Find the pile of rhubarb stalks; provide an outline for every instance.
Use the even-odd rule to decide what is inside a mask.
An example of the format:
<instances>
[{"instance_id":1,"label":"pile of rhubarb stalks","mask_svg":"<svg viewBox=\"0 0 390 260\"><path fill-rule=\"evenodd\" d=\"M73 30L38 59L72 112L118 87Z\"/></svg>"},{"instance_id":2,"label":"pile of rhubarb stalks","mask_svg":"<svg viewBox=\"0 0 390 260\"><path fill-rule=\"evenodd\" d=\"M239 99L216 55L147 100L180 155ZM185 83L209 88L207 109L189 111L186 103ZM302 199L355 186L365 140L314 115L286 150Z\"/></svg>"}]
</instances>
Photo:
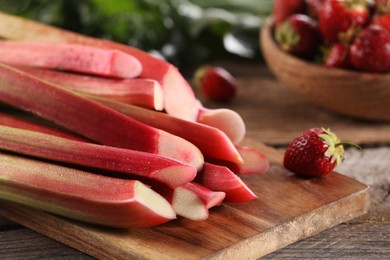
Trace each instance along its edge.
<instances>
[{"instance_id":1,"label":"pile of rhubarb stalks","mask_svg":"<svg viewBox=\"0 0 390 260\"><path fill-rule=\"evenodd\" d=\"M138 49L110 41L88 37L0 12L0 101L2 105L0 116L0 199L21 204L51 213L85 222L112 227L125 228L144 228L158 225L179 217L195 220L204 220L208 218L210 208L226 203L237 203L252 200L257 197L240 178L239 174L257 174L267 172L269 165L267 158L258 151L239 145L245 134L245 124L238 114L228 109L206 109L196 98L190 86L174 66Z\"/></svg>"}]
</instances>

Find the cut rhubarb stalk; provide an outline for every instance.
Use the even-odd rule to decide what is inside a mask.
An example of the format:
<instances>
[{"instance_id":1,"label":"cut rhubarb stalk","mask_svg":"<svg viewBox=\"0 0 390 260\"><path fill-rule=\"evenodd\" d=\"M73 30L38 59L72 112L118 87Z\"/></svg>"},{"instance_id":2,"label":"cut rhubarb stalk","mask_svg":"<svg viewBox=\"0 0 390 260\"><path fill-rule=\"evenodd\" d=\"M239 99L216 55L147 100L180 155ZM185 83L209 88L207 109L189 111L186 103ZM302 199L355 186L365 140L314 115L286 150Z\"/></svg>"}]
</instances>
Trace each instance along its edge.
<instances>
[{"instance_id":1,"label":"cut rhubarb stalk","mask_svg":"<svg viewBox=\"0 0 390 260\"><path fill-rule=\"evenodd\" d=\"M233 162L236 164L242 163L242 159L231 140L219 129L195 122L188 121L173 117L167 114L154 111L135 106L130 105L99 97L90 96L88 97L107 106L134 119L157 128L164 130L170 133L183 138L189 141L198 147L205 156Z\"/></svg>"},{"instance_id":2,"label":"cut rhubarb stalk","mask_svg":"<svg viewBox=\"0 0 390 260\"><path fill-rule=\"evenodd\" d=\"M188 182L175 189L174 198L174 203L175 201L175 193L176 195L179 190L186 190L195 194L200 198L208 209L213 208L211 207L219 206L222 204L225 197L225 193L223 192L217 191L213 191L200 184L192 182ZM175 205L175 203L172 204Z\"/></svg>"},{"instance_id":3,"label":"cut rhubarb stalk","mask_svg":"<svg viewBox=\"0 0 390 260\"><path fill-rule=\"evenodd\" d=\"M179 186L193 180L196 175L197 171L194 167L169 158L154 154L131 150L71 140L51 135L26 130L4 126L0 126L0 149L51 160L112 171L122 173L132 176L138 176L158 181L172 188Z\"/></svg>"},{"instance_id":4,"label":"cut rhubarb stalk","mask_svg":"<svg viewBox=\"0 0 390 260\"><path fill-rule=\"evenodd\" d=\"M78 141L91 142L90 140L74 133L64 130L66 129L61 129L45 124L41 121L34 121L25 117L19 116L15 114L13 115L5 113L0 112L0 126L7 126L26 130L43 133L56 136Z\"/></svg>"},{"instance_id":5,"label":"cut rhubarb stalk","mask_svg":"<svg viewBox=\"0 0 390 260\"><path fill-rule=\"evenodd\" d=\"M56 69L109 77L126 78L134 78L140 76L142 69L142 64L134 57L121 51L72 44L50 43L41 43L8 41L0 40L0 62L16 65L33 66L51 69Z\"/></svg>"},{"instance_id":6,"label":"cut rhubarb stalk","mask_svg":"<svg viewBox=\"0 0 390 260\"><path fill-rule=\"evenodd\" d=\"M252 200L258 198L243 181L235 174L231 170L224 166L217 165L209 163L205 163L203 168L198 174L196 178L196 182L214 191L222 191L226 193L225 202L244 202Z\"/></svg>"},{"instance_id":7,"label":"cut rhubarb stalk","mask_svg":"<svg viewBox=\"0 0 390 260\"><path fill-rule=\"evenodd\" d=\"M123 102L161 111L163 108L163 92L161 86L158 81L149 79L143 79L139 78L135 79L118 79L97 77L63 72L32 67L18 66L16 68L33 75L39 78L53 83L59 86L70 90L97 95Z\"/></svg>"},{"instance_id":8,"label":"cut rhubarb stalk","mask_svg":"<svg viewBox=\"0 0 390 260\"><path fill-rule=\"evenodd\" d=\"M180 73L176 67L139 49L110 41L89 37L63 30L47 25L0 12L0 37L7 39L23 41L34 41L64 43L70 43L119 50L129 54L137 58L142 64L142 70L141 77L156 80L161 84L164 94L164 107L167 113L175 117L191 121L197 121L208 125L215 126L223 131L237 144L241 141L245 133L245 126L241 117L235 112L227 109L219 110L204 110L194 94L191 87Z\"/></svg>"},{"instance_id":9,"label":"cut rhubarb stalk","mask_svg":"<svg viewBox=\"0 0 390 260\"><path fill-rule=\"evenodd\" d=\"M99 143L106 145L142 151L161 155L176 159L182 162L193 166L198 169L202 167L204 162L203 155L197 147L184 139L142 123L89 99L80 96L18 70L6 65L0 65L0 101L10 105L34 114L49 121L53 122Z\"/></svg>"},{"instance_id":10,"label":"cut rhubarb stalk","mask_svg":"<svg viewBox=\"0 0 390 260\"><path fill-rule=\"evenodd\" d=\"M81 221L105 226L122 228L145 228L161 224L175 218L175 214L169 202L157 193L138 181L112 178L87 172L12 155L0 153L0 199L18 203L44 211Z\"/></svg>"},{"instance_id":11,"label":"cut rhubarb stalk","mask_svg":"<svg viewBox=\"0 0 390 260\"><path fill-rule=\"evenodd\" d=\"M228 167L232 171L237 174L259 174L267 172L270 166L269 162L265 155L254 149L248 147L240 146L236 146L237 150L242 158L244 163L236 163L228 161L218 160L212 158L208 158L207 161L211 163Z\"/></svg>"},{"instance_id":12,"label":"cut rhubarb stalk","mask_svg":"<svg viewBox=\"0 0 390 260\"><path fill-rule=\"evenodd\" d=\"M207 125L212 126L221 130L226 133L227 136L231 139L234 144L240 143L243 139L245 135L246 131L246 127L244 122L240 115L236 112L232 110L228 109L208 109L200 106L197 121L200 123Z\"/></svg>"},{"instance_id":13,"label":"cut rhubarb stalk","mask_svg":"<svg viewBox=\"0 0 390 260\"><path fill-rule=\"evenodd\" d=\"M225 197L225 193L223 192L213 191L197 183L190 182L173 189L168 189L163 187L159 187L153 186L154 189L171 203L174 210L177 215L191 220L198 221L206 220L209 216L209 209L215 206L218 206L222 204Z\"/></svg>"}]
</instances>

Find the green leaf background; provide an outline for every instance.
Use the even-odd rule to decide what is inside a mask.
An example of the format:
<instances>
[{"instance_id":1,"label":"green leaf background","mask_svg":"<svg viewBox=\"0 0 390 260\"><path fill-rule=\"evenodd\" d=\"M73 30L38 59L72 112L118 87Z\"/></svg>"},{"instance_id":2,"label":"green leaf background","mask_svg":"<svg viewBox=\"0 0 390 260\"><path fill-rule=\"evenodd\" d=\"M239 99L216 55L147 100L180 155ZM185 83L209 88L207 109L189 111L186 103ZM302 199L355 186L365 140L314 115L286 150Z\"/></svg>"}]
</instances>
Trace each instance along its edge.
<instances>
[{"instance_id":1,"label":"green leaf background","mask_svg":"<svg viewBox=\"0 0 390 260\"><path fill-rule=\"evenodd\" d=\"M254 59L262 59L259 49L258 36L259 30L266 17L270 14L274 0L133 0L11 0L0 0L0 10L6 12L25 17L91 36L109 39L131 45L161 57L176 65L184 72L210 60L227 58Z\"/></svg>"}]
</instances>

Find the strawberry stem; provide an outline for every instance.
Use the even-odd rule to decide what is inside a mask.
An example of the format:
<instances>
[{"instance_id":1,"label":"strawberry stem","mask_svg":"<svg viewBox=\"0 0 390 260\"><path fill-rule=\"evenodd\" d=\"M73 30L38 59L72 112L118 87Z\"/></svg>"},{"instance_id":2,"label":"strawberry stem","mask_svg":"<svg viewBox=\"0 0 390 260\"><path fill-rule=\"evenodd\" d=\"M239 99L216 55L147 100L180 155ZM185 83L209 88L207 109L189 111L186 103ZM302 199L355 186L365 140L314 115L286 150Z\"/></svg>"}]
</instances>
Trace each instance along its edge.
<instances>
[{"instance_id":1,"label":"strawberry stem","mask_svg":"<svg viewBox=\"0 0 390 260\"><path fill-rule=\"evenodd\" d=\"M354 147L360 150L361 150L361 147L358 145L354 143L350 142L342 142L335 144L335 147L342 146L346 145Z\"/></svg>"}]
</instances>

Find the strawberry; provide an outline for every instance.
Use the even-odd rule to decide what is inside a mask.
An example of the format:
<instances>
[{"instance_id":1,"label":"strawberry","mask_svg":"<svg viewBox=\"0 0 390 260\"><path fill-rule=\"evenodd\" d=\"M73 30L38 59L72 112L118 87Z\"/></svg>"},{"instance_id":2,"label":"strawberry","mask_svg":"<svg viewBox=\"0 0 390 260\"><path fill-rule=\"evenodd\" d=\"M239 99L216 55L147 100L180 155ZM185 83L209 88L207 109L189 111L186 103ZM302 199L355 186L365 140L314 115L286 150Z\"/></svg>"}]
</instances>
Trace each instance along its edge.
<instances>
[{"instance_id":1,"label":"strawberry","mask_svg":"<svg viewBox=\"0 0 390 260\"><path fill-rule=\"evenodd\" d=\"M326 0L306 0L307 12L311 17L318 18L320 12L322 8L322 6Z\"/></svg>"},{"instance_id":2,"label":"strawberry","mask_svg":"<svg viewBox=\"0 0 390 260\"><path fill-rule=\"evenodd\" d=\"M349 51L349 46L341 43L336 43L331 46L330 49L325 56L324 62L324 66L326 67L333 68L350 68L351 66Z\"/></svg>"},{"instance_id":3,"label":"strawberry","mask_svg":"<svg viewBox=\"0 0 390 260\"><path fill-rule=\"evenodd\" d=\"M372 19L371 24L375 24L380 25L385 29L388 31L390 31L390 13L384 13L386 14L378 15L377 15Z\"/></svg>"},{"instance_id":4,"label":"strawberry","mask_svg":"<svg viewBox=\"0 0 390 260\"><path fill-rule=\"evenodd\" d=\"M229 101L235 97L237 92L237 83L233 76L226 70L222 67L208 66L202 66L195 71L194 78L194 85L199 89L201 94L205 97L211 100L216 101L225 102Z\"/></svg>"},{"instance_id":5,"label":"strawberry","mask_svg":"<svg viewBox=\"0 0 390 260\"><path fill-rule=\"evenodd\" d=\"M276 26L275 31L275 39L281 48L283 50L290 53L303 58L310 58L316 53L321 42L321 38L316 21L308 16L303 14L295 14L288 17L283 23Z\"/></svg>"},{"instance_id":6,"label":"strawberry","mask_svg":"<svg viewBox=\"0 0 390 260\"><path fill-rule=\"evenodd\" d=\"M371 72L386 72L390 71L390 32L384 29L379 25L373 24L365 28L359 35L351 46L350 49L350 56L351 62L354 67L359 70Z\"/></svg>"},{"instance_id":7,"label":"strawberry","mask_svg":"<svg viewBox=\"0 0 390 260\"><path fill-rule=\"evenodd\" d=\"M333 43L341 41L344 43L348 43L354 37L357 32L369 22L370 15L367 4L365 0L328 0L323 3L322 8L319 14L319 29L326 43Z\"/></svg>"},{"instance_id":8,"label":"strawberry","mask_svg":"<svg viewBox=\"0 0 390 260\"><path fill-rule=\"evenodd\" d=\"M289 17L290 15L300 13L305 13L305 0L287 0L289 1L283 0L274 0L273 11L273 15L274 21L276 25L281 23Z\"/></svg>"},{"instance_id":9,"label":"strawberry","mask_svg":"<svg viewBox=\"0 0 390 260\"><path fill-rule=\"evenodd\" d=\"M309 177L320 177L329 174L344 158L344 148L338 137L328 129L320 128L313 128L303 132L303 134L295 138L288 146L284 155L284 159L283 163L285 168L298 175Z\"/></svg>"}]
</instances>

